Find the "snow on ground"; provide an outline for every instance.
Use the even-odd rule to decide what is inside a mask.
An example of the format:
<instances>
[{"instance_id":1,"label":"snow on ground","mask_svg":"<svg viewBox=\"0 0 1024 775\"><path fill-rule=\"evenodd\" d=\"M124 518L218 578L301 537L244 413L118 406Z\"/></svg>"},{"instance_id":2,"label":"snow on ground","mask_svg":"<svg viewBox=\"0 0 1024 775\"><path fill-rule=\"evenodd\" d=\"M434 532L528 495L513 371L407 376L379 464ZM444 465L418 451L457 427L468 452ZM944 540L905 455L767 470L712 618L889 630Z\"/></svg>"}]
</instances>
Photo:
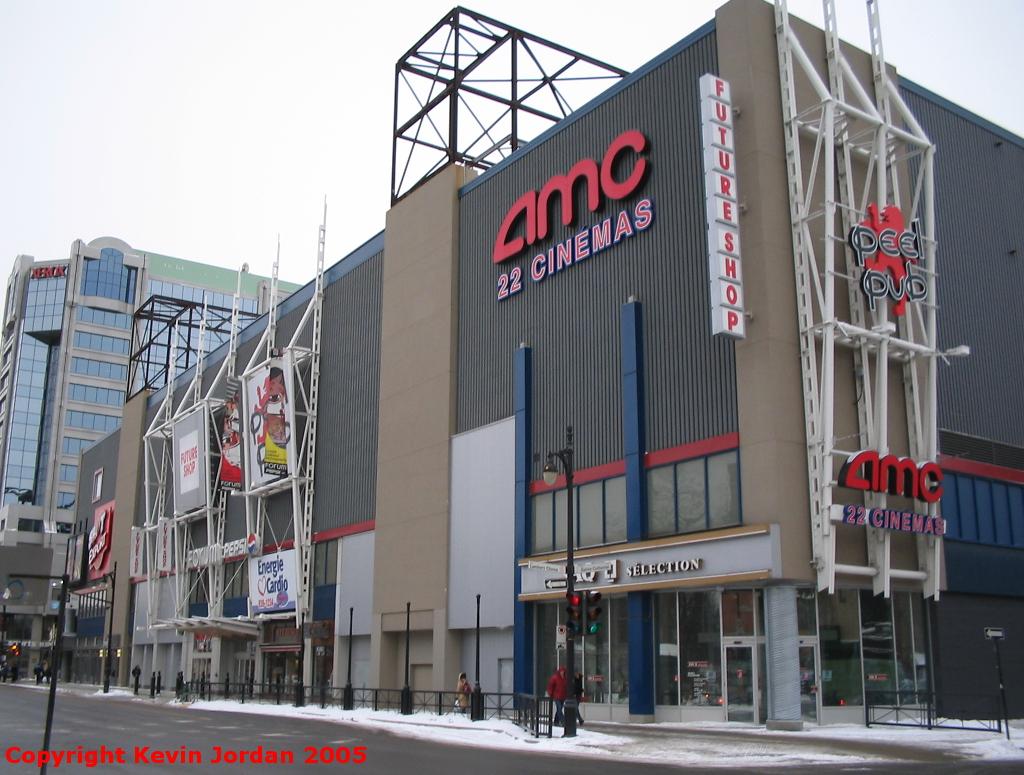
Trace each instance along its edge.
<instances>
[{"instance_id":1,"label":"snow on ground","mask_svg":"<svg viewBox=\"0 0 1024 775\"><path fill-rule=\"evenodd\" d=\"M552 738L534 739L510 721L489 720L472 723L466 716L419 713L406 717L390 711L324 709L212 701L191 704L194 709L289 716L357 725L439 743L550 753L573 752L590 756L621 758L682 765L719 766L868 763L894 758L890 752L844 751L842 743L883 743L931 752L942 752L966 759L1024 759L1024 722L1014 722L1012 742L994 733L977 731L840 725L808 728L805 732L777 732L758 727L719 723L656 724L639 726L606 724L600 730L581 726L575 739L561 738L557 727ZM662 733L679 729L679 735Z\"/></svg>"}]
</instances>

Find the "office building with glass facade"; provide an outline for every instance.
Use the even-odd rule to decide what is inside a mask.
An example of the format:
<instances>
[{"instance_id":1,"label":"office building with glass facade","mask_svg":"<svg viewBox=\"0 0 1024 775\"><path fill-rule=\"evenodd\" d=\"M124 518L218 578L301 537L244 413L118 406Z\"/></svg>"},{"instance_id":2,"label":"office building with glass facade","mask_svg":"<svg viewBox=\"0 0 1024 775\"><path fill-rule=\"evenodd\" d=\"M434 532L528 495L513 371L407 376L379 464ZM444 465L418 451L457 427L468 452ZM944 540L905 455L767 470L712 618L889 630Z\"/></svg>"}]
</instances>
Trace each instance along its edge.
<instances>
[{"instance_id":1,"label":"office building with glass facade","mask_svg":"<svg viewBox=\"0 0 1024 775\"><path fill-rule=\"evenodd\" d=\"M129 384L129 358L132 348L135 313L154 295L230 308L237 287L241 281L240 309L253 317L266 309L269 296L269 279L223 269L138 250L115 238L101 238L88 243L76 239L66 260L36 261L30 256L18 256L8 282L2 336L0 374L0 478L3 488L3 507L0 513L0 544L40 543L54 548L54 572L63 572L65 544L73 528L79 485L80 452L119 426ZM208 352L223 343L223 335L211 331L204 344ZM298 286L282 283L285 294ZM188 332L196 348L198 333ZM158 356L167 357L167 346Z\"/></svg>"}]
</instances>

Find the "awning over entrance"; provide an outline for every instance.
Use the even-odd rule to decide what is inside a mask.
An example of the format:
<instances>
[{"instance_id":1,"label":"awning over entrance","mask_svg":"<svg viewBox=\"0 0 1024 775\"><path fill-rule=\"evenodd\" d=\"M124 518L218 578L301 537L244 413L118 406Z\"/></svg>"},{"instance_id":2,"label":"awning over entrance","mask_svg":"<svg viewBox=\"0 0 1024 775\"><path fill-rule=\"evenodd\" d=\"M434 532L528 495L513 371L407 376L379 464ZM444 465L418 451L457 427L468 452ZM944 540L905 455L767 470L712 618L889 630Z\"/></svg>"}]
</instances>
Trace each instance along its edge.
<instances>
[{"instance_id":1,"label":"awning over entrance","mask_svg":"<svg viewBox=\"0 0 1024 775\"><path fill-rule=\"evenodd\" d=\"M191 617L186 619L178 619L161 623L169 628L172 627L180 632L188 632L205 635L224 637L235 637L239 636L256 637L259 631L259 627L257 623L241 619L218 617Z\"/></svg>"}]
</instances>

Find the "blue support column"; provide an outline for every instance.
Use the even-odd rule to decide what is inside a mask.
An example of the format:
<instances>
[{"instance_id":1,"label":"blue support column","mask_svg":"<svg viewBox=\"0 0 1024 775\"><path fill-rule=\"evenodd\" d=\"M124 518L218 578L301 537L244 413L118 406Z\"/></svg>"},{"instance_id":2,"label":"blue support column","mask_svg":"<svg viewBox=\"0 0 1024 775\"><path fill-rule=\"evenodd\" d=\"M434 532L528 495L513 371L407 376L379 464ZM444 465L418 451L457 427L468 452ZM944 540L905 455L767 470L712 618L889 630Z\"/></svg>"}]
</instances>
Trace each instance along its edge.
<instances>
[{"instance_id":1,"label":"blue support column","mask_svg":"<svg viewBox=\"0 0 1024 775\"><path fill-rule=\"evenodd\" d=\"M621 335L623 402L623 435L626 478L627 541L643 540L647 534L646 474L644 464L646 445L645 398L643 375L643 323L641 302L631 300L621 308ZM627 594L629 666L629 702L631 715L653 717L655 701L654 692L654 661L653 599L650 592L632 592Z\"/></svg>"},{"instance_id":2,"label":"blue support column","mask_svg":"<svg viewBox=\"0 0 1024 775\"><path fill-rule=\"evenodd\" d=\"M654 689L654 649L653 596L651 592L629 592L627 596L629 659L629 706L631 716L646 716L653 717L655 704Z\"/></svg>"},{"instance_id":3,"label":"blue support column","mask_svg":"<svg viewBox=\"0 0 1024 775\"><path fill-rule=\"evenodd\" d=\"M532 436L531 432L532 414L532 349L524 346L516 350L514 356L514 373L515 465L515 560L528 556L531 543L530 528L530 493ZM514 692L534 694L534 629L532 604L519 601L518 597L521 591L521 570L517 563L515 571L514 632Z\"/></svg>"},{"instance_id":4,"label":"blue support column","mask_svg":"<svg viewBox=\"0 0 1024 775\"><path fill-rule=\"evenodd\" d=\"M623 439L626 473L627 539L632 542L646 538L646 481L644 463L646 448L645 398L643 376L643 345L642 304L637 301L630 301L621 308L621 330L623 417Z\"/></svg>"}]
</instances>

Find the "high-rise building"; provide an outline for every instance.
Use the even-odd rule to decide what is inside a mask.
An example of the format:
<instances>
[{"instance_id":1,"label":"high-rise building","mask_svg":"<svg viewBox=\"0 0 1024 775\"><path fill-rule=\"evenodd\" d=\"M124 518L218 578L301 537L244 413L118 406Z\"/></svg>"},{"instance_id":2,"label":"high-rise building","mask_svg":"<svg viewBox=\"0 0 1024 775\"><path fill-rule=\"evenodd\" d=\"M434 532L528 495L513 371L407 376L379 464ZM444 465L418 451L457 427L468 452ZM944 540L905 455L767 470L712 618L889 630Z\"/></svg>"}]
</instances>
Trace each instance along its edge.
<instances>
[{"instance_id":1,"label":"high-rise building","mask_svg":"<svg viewBox=\"0 0 1024 775\"><path fill-rule=\"evenodd\" d=\"M18 255L8 282L0 354L0 481L4 490L0 515L0 545L35 544L52 548L55 573L62 569L67 534L71 533L78 482L79 452L119 425L126 396L143 387L158 388L166 378L173 338L177 337L176 361L183 366L194 360L199 341L197 326L180 325L176 333L170 325L188 315L201 316L203 306L229 312L219 317L227 321L237 289L241 316L254 319L269 306L270 280L265 278L134 249L120 239L105 237L89 242L75 240L66 259L37 261L31 256ZM129 362L135 334L137 346L144 339L149 341L150 369L133 374L129 385ZM223 343L230 332L227 325L207 327L202 346L208 352ZM279 293L288 294L299 286L280 282ZM153 358L162 358L164 370L153 369Z\"/></svg>"}]
</instances>

